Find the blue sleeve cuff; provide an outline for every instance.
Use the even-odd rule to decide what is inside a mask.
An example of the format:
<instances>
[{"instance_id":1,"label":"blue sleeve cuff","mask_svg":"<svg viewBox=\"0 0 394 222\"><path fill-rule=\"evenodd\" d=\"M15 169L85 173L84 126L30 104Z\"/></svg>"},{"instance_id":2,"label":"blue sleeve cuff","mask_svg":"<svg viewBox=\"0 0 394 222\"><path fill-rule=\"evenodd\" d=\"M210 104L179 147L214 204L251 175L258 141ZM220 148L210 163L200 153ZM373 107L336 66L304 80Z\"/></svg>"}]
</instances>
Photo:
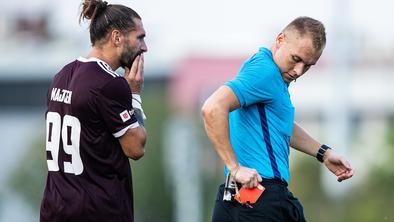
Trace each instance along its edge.
<instances>
[{"instance_id":1,"label":"blue sleeve cuff","mask_svg":"<svg viewBox=\"0 0 394 222\"><path fill-rule=\"evenodd\" d=\"M230 81L225 84L225 85L231 88L235 95L236 95L241 107L245 104L245 100L241 93L241 92L238 88L233 82Z\"/></svg>"}]
</instances>

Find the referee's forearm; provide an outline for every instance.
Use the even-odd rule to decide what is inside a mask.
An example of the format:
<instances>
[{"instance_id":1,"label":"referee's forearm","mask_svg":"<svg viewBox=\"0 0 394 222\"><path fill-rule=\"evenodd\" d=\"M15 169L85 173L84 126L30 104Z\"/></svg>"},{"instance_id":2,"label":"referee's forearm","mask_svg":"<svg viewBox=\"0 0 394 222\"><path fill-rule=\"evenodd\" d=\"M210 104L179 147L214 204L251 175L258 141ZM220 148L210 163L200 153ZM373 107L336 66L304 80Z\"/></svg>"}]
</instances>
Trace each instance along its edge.
<instances>
[{"instance_id":1,"label":"referee's forearm","mask_svg":"<svg viewBox=\"0 0 394 222\"><path fill-rule=\"evenodd\" d=\"M303 129L296 123L294 122L293 128L293 132L290 141L290 146L295 149L314 157L315 157L321 145L318 141L313 138Z\"/></svg>"}]
</instances>

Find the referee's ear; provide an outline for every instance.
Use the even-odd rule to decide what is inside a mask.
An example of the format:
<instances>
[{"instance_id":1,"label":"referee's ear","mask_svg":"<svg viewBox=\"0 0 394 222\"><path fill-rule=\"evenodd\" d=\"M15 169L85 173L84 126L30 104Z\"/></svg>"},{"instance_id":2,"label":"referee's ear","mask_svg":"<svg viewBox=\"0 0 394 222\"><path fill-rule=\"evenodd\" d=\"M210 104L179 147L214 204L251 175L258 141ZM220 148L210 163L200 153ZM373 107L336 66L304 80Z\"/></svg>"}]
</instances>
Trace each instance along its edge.
<instances>
[{"instance_id":1,"label":"referee's ear","mask_svg":"<svg viewBox=\"0 0 394 222\"><path fill-rule=\"evenodd\" d=\"M284 32L280 32L276 38L275 45L278 49L283 43L284 43L285 39L286 36Z\"/></svg>"}]
</instances>

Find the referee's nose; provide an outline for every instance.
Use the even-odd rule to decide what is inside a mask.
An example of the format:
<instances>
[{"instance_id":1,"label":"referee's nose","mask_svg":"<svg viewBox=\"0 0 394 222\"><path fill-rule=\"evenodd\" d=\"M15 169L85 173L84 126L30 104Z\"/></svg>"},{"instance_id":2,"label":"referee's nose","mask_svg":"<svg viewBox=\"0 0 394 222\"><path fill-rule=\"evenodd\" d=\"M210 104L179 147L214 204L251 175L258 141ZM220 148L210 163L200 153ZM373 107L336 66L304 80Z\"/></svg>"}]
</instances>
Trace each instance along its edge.
<instances>
[{"instance_id":1,"label":"referee's nose","mask_svg":"<svg viewBox=\"0 0 394 222\"><path fill-rule=\"evenodd\" d=\"M306 69L305 71L305 65L301 62L297 63L294 67L294 74L295 74L297 78L301 76L305 73Z\"/></svg>"}]
</instances>

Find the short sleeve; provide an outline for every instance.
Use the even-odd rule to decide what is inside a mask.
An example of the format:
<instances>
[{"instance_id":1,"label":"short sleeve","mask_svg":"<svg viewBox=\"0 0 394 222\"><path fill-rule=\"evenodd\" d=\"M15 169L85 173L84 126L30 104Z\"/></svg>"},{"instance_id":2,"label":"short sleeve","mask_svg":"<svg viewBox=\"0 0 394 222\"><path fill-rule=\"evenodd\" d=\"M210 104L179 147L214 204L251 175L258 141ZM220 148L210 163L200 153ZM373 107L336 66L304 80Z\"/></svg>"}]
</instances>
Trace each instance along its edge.
<instances>
[{"instance_id":1,"label":"short sleeve","mask_svg":"<svg viewBox=\"0 0 394 222\"><path fill-rule=\"evenodd\" d=\"M241 107L248 106L255 103L262 102L269 102L273 100L275 93L276 75L280 74L275 67L272 62L268 60L263 58L257 54L256 54L244 63L236 77L225 84L231 88L236 95L240 103Z\"/></svg>"},{"instance_id":2,"label":"short sleeve","mask_svg":"<svg viewBox=\"0 0 394 222\"><path fill-rule=\"evenodd\" d=\"M130 89L126 81L123 77L118 77L110 80L101 90L101 95L98 96L99 104L99 110L106 125L113 135L117 138L125 134L128 129L138 127L139 125L133 111L132 102L132 98Z\"/></svg>"}]
</instances>

